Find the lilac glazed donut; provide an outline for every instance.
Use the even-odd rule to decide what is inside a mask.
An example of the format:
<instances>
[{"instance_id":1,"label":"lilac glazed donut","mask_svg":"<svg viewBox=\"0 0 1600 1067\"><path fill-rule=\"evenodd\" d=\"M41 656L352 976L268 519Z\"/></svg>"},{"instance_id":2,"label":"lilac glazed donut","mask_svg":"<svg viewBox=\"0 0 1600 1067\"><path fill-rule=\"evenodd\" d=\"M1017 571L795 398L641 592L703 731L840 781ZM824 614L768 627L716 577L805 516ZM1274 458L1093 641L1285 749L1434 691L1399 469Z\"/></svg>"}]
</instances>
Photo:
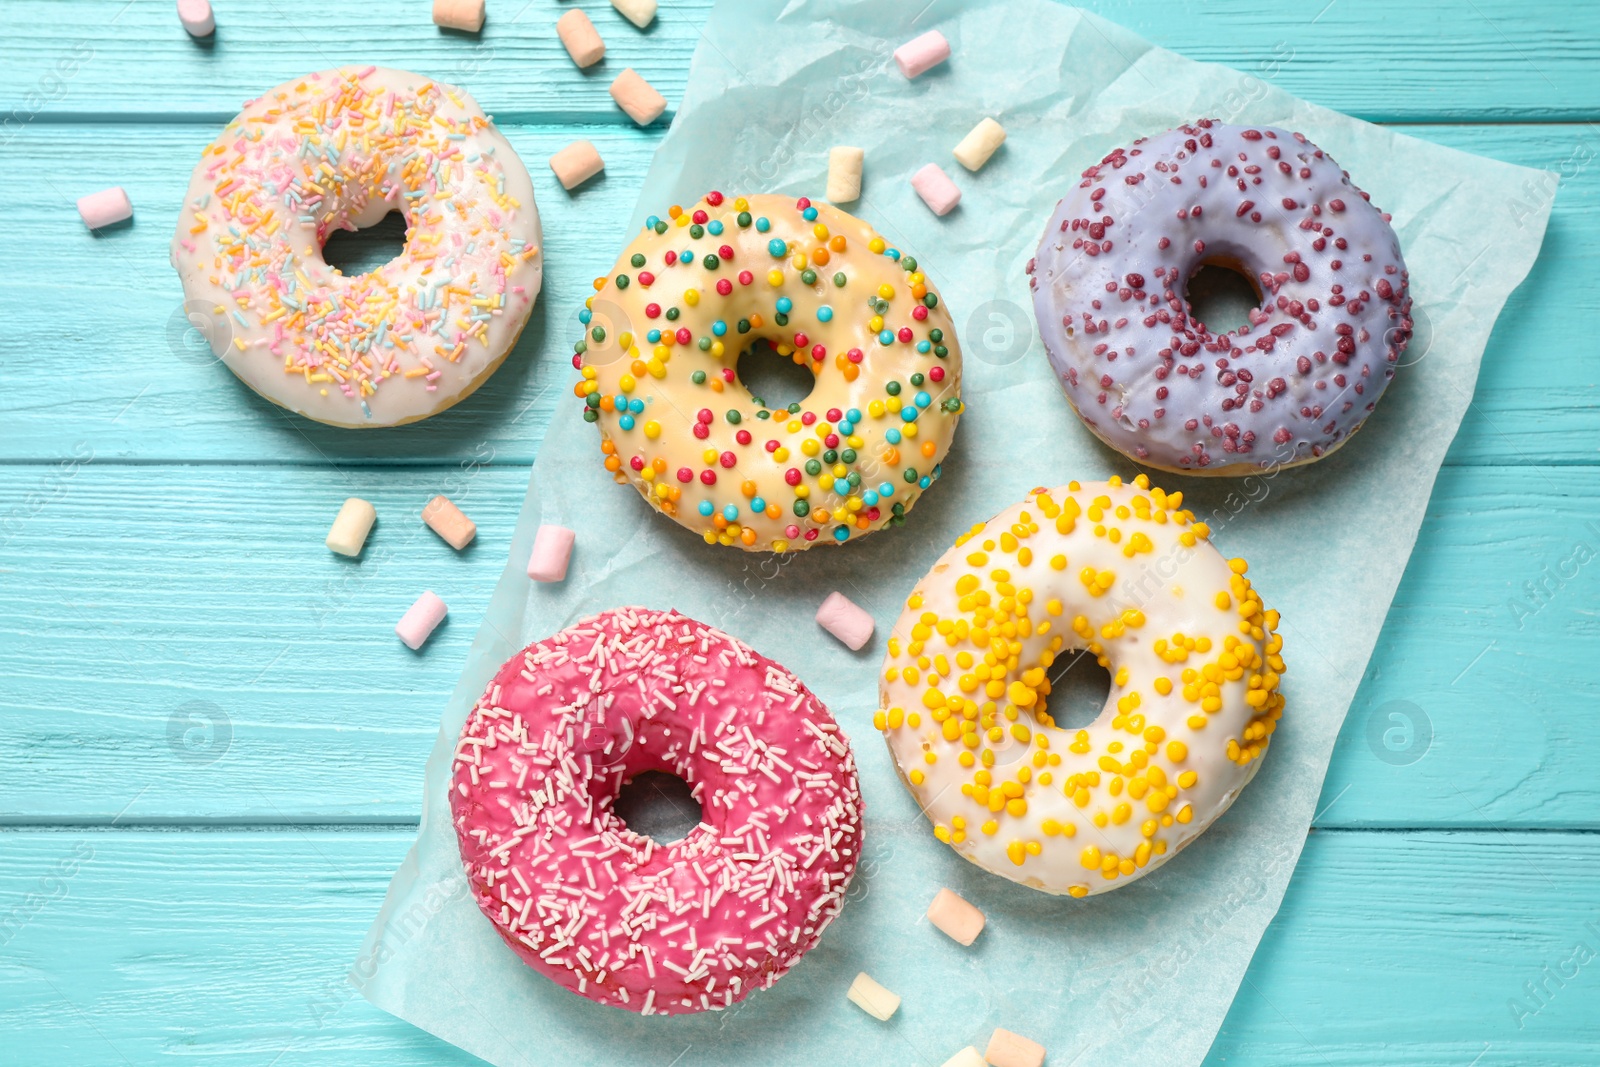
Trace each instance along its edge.
<instances>
[{"instance_id":1,"label":"lilac glazed donut","mask_svg":"<svg viewBox=\"0 0 1600 1067\"><path fill-rule=\"evenodd\" d=\"M1373 411L1412 332L1408 274L1388 215L1379 211L1333 159L1302 135L1275 128L1228 125L1205 119L1111 152L1058 204L1028 270L1041 337L1058 380L1078 416L1105 444L1146 465L1180 473L1236 475L1315 461L1343 445ZM1216 335L1193 315L1184 294L1195 271L1207 264L1229 267L1249 277L1262 301L1245 327Z\"/></svg>"}]
</instances>

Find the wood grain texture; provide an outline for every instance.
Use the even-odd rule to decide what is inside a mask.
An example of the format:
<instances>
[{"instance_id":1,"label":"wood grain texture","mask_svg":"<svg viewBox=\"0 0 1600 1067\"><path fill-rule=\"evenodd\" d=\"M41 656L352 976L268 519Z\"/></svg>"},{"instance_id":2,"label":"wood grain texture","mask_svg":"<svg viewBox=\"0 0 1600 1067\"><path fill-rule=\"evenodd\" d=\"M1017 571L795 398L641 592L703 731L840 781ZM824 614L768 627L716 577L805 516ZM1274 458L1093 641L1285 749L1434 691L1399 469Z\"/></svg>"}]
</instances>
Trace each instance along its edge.
<instances>
[{"instance_id":1,"label":"wood grain texture","mask_svg":"<svg viewBox=\"0 0 1600 1067\"><path fill-rule=\"evenodd\" d=\"M439 417L385 432L339 430L295 418L254 395L186 335L181 288L166 259L192 161L214 133L210 128L172 125L42 124L27 129L9 151L26 163L0 172L0 203L6 204L8 241L0 244L0 277L8 278L11 328L0 334L0 409L11 431L0 437L0 461L54 461L89 443L103 460L178 461L391 462L400 457L452 466L487 445L497 461L529 465L550 412L571 393L570 343L593 277L611 267L655 141L651 133L604 127L507 126L505 131L534 176L545 234L546 283L529 324L508 362L478 393ZM1528 203L1556 197L1545 247L1529 278L1510 298L1487 349L1475 400L1447 462L1497 465L1590 463L1600 459L1600 365L1588 344L1574 343L1600 313L1600 284L1588 264L1600 235L1600 132L1587 126L1418 127L1410 132L1465 150L1573 175L1560 189L1530 189ZM132 227L95 236L84 229L71 204L78 195L115 182L126 186L138 212ZM608 175L569 194L560 189L544 161L579 135L593 139L608 162ZM1424 340L1409 358L1426 358Z\"/></svg>"},{"instance_id":2,"label":"wood grain texture","mask_svg":"<svg viewBox=\"0 0 1600 1067\"><path fill-rule=\"evenodd\" d=\"M389 64L465 83L500 120L625 121L605 93L609 80L625 66L635 66L676 104L710 0L679 0L662 6L655 24L641 34L603 3L587 5L608 46L607 59L588 76L574 69L555 38L554 23L566 5L554 0L491 0L486 28L478 35L441 31L429 23L429 0L374 5L295 0L218 4L218 33L210 45L189 40L165 3L136 0L9 0L13 55L0 112L166 117L219 122L268 87L316 69L354 62ZM1593 64L1600 59L1600 9L1591 4L1522 3L1517 0L1444 0L1402 7L1381 0L1186 0L1157 4L1142 0L1087 0L1081 5L1191 58L1225 63L1318 103L1375 121L1491 121L1589 120L1600 114L1593 90ZM88 45L75 67L61 66Z\"/></svg>"},{"instance_id":3,"label":"wood grain texture","mask_svg":"<svg viewBox=\"0 0 1600 1067\"><path fill-rule=\"evenodd\" d=\"M0 92L0 264L9 327L0 333L0 850L0 1061L65 1065L207 1060L267 1067L478 1063L364 1003L342 978L414 832L425 755L493 584L550 411L568 395L568 338L591 276L609 267L664 120L640 132L609 101L610 78L633 65L676 104L710 0L672 0L643 34L599 0L584 5L609 43L606 63L587 75L570 66L552 30L570 0L492 0L482 36L438 31L423 0L216 0L219 34L210 44L189 40L166 0L9 0ZM1317 823L1288 894L1211 1052L1210 1065L1580 1067L1600 1048L1600 963L1574 964L1576 946L1600 950L1600 787L1595 781L1600 514L1600 362L1592 341L1600 296L1592 265L1600 250L1599 5L1481 0L1396 5L1387 0L1089 0L1083 5L1192 58L1222 62L1309 99L1458 148L1563 173L1561 190L1526 189L1528 207L1556 197L1542 257L1501 315L1468 413L1329 770ZM279 413L186 343L166 247L192 160L241 103L283 79L344 62L388 63L464 84L497 118L533 173L545 226L546 288L518 351L479 394L442 418L379 435L331 430ZM374 500L381 518L361 561L335 559L320 544L344 495ZM128 187L138 213L133 225L91 237L72 210L76 197L114 183ZM453 616L419 655L399 645L392 624L423 587L442 594ZM457 555L419 523L420 504L442 490L480 525L477 545ZM565 194L543 161L575 137L596 141L608 176ZM836 709L863 735L866 709ZM679 1065L717 1063L707 1048Z\"/></svg>"},{"instance_id":4,"label":"wood grain texture","mask_svg":"<svg viewBox=\"0 0 1600 1067\"><path fill-rule=\"evenodd\" d=\"M0 810L9 821L124 820L411 821L420 811L420 774L442 710L505 558L527 474L513 467L391 468L115 466L91 460L76 467L0 467L0 494L35 501L35 511L0 522L10 572L0 583L0 642L8 647L9 684L0 693L0 763L20 772L0 778ZM1592 607L1600 590L1600 565L1574 556L1600 554L1600 468L1449 468L1440 477L1423 532L1331 764L1319 826L1600 826L1600 784L1584 771L1600 735L1600 686L1590 656L1600 632ZM360 562L333 555L320 542L346 495L373 500L380 519ZM423 588L433 588L451 605L452 617L421 653L410 653L393 635L394 622ZM421 524L417 512L436 491L450 495L480 526L475 543L458 555ZM1401 766L1380 759L1367 729L1397 710L1417 721ZM833 708L873 757L868 704ZM206 732L206 717L227 716L228 739Z\"/></svg>"},{"instance_id":5,"label":"wood grain texture","mask_svg":"<svg viewBox=\"0 0 1600 1067\"><path fill-rule=\"evenodd\" d=\"M369 1006L343 981L390 878L410 842L410 832L307 828L256 832L16 831L0 836L0 935L0 1032L6 1033L8 1062L60 1066L203 1060L280 1067L406 1067L480 1062ZM1590 1067L1600 1036L1600 962L1570 963L1579 943L1600 954L1600 835L1559 833L1315 833L1307 844L1277 921L1260 947L1207 1064L1249 1067L1302 1063L1333 1067L1468 1065L1483 1067ZM711 1047L691 1048L681 1067L715 1067L719 1057ZM976 1016L973 1039L979 1045L1000 1019ZM1527 981L1548 991L1535 1002L1523 987ZM862 1052L870 1055L875 1033L863 1031ZM920 930L902 934L914 952Z\"/></svg>"}]
</instances>

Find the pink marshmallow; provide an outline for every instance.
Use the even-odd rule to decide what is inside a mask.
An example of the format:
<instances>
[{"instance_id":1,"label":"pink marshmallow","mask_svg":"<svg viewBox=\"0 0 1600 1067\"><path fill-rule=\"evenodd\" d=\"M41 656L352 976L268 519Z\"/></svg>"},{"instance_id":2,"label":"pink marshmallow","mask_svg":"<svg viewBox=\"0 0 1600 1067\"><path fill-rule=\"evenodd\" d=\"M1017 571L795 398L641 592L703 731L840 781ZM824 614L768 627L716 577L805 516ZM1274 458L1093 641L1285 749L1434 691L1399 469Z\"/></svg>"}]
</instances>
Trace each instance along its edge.
<instances>
[{"instance_id":1,"label":"pink marshmallow","mask_svg":"<svg viewBox=\"0 0 1600 1067\"><path fill-rule=\"evenodd\" d=\"M938 216L945 216L960 203L961 191L937 164L929 163L917 172L910 181L914 189L932 211Z\"/></svg>"},{"instance_id":2,"label":"pink marshmallow","mask_svg":"<svg viewBox=\"0 0 1600 1067\"><path fill-rule=\"evenodd\" d=\"M937 30L931 30L898 47L892 55L904 77L912 79L950 58L951 50L948 40Z\"/></svg>"},{"instance_id":3,"label":"pink marshmallow","mask_svg":"<svg viewBox=\"0 0 1600 1067\"><path fill-rule=\"evenodd\" d=\"M836 590L825 599L816 612L816 622L853 651L861 649L870 639L874 631L874 621L871 615Z\"/></svg>"},{"instance_id":4,"label":"pink marshmallow","mask_svg":"<svg viewBox=\"0 0 1600 1067\"><path fill-rule=\"evenodd\" d=\"M431 591L425 591L401 618L395 629L397 636L412 650L419 650L447 615L447 604Z\"/></svg>"},{"instance_id":5,"label":"pink marshmallow","mask_svg":"<svg viewBox=\"0 0 1600 1067\"><path fill-rule=\"evenodd\" d=\"M649 126L666 110L667 100L631 67L623 70L613 82L610 88L610 94L621 109L640 126Z\"/></svg>"},{"instance_id":6,"label":"pink marshmallow","mask_svg":"<svg viewBox=\"0 0 1600 1067\"><path fill-rule=\"evenodd\" d=\"M986 918L982 911L948 888L941 888L927 910L926 916L936 928L964 946L970 946L986 925Z\"/></svg>"},{"instance_id":7,"label":"pink marshmallow","mask_svg":"<svg viewBox=\"0 0 1600 1067\"><path fill-rule=\"evenodd\" d=\"M434 0L432 15L434 23L442 27L475 33L481 31L485 18L485 0Z\"/></svg>"},{"instance_id":8,"label":"pink marshmallow","mask_svg":"<svg viewBox=\"0 0 1600 1067\"><path fill-rule=\"evenodd\" d=\"M92 230L102 228L132 218L133 208L126 192L120 187L113 187L80 198L77 202L77 208L86 226Z\"/></svg>"},{"instance_id":9,"label":"pink marshmallow","mask_svg":"<svg viewBox=\"0 0 1600 1067\"><path fill-rule=\"evenodd\" d=\"M586 140L580 140L572 143L550 157L549 165L563 188L569 191L598 174L605 168L602 158L593 144Z\"/></svg>"},{"instance_id":10,"label":"pink marshmallow","mask_svg":"<svg viewBox=\"0 0 1600 1067\"><path fill-rule=\"evenodd\" d=\"M560 582L565 579L575 538L574 531L557 525L541 525L538 530L527 568L528 576L538 582L551 583Z\"/></svg>"},{"instance_id":11,"label":"pink marshmallow","mask_svg":"<svg viewBox=\"0 0 1600 1067\"><path fill-rule=\"evenodd\" d=\"M215 23L212 9L208 0L177 0L177 13L184 28L192 37L201 38L209 36L215 31Z\"/></svg>"},{"instance_id":12,"label":"pink marshmallow","mask_svg":"<svg viewBox=\"0 0 1600 1067\"><path fill-rule=\"evenodd\" d=\"M563 14L556 23L558 35L568 54L579 68L586 68L600 61L605 55L605 43L584 11L573 7Z\"/></svg>"},{"instance_id":13,"label":"pink marshmallow","mask_svg":"<svg viewBox=\"0 0 1600 1067\"><path fill-rule=\"evenodd\" d=\"M993 1033L984 1054L984 1060L993 1067L1042 1067L1046 1052L1043 1046L1025 1037L997 1027Z\"/></svg>"}]
</instances>

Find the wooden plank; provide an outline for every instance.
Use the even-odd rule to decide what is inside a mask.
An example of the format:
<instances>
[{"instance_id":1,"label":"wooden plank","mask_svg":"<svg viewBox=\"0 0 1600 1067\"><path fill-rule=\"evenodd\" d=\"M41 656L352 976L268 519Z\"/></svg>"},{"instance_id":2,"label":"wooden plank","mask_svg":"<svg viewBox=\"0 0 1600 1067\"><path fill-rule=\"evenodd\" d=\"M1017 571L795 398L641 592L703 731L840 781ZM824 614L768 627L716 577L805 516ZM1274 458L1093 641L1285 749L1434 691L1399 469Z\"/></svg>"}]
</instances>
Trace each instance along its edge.
<instances>
[{"instance_id":1,"label":"wooden plank","mask_svg":"<svg viewBox=\"0 0 1600 1067\"><path fill-rule=\"evenodd\" d=\"M91 459L76 466L0 467L0 500L21 500L23 511L0 515L6 573L0 579L0 637L9 676L0 691L0 764L17 772L0 777L0 809L10 821L207 820L287 821L415 820L420 806L420 775L445 702L502 564L527 479L523 468L108 466ZM1591 666L1600 626L1592 609L1600 583L1600 529L1592 504L1600 492L1600 468L1448 468L1440 478L1416 551L1334 757L1323 801L1322 826L1600 826L1600 789L1586 762L1600 739L1600 682ZM353 493L376 503L380 521L359 564L332 555L320 543L340 501ZM451 604L452 618L420 655L401 647L391 629L411 599L430 586ZM458 556L416 520L422 502L443 490L480 524L477 543ZM1411 748L1392 754L1381 743L1396 711L1414 720ZM870 706L834 708L870 752ZM228 718L225 744L204 719Z\"/></svg>"},{"instance_id":2,"label":"wooden plank","mask_svg":"<svg viewBox=\"0 0 1600 1067\"><path fill-rule=\"evenodd\" d=\"M680 0L663 6L653 27L641 34L601 3L591 12L608 43L608 57L595 74L578 73L559 46L552 28L563 7L554 0L507 0L489 4L490 17L481 35L442 32L430 24L425 0L339 5L300 0L222 7L213 43L195 43L181 30L168 5L111 0L11 0L13 54L0 114L159 115L214 121L234 113L241 102L286 79L349 61L397 65L462 83L500 118L542 121L559 114L623 122L604 90L623 66L636 66L676 103L710 0ZM1197 59L1225 63L1318 103L1377 121L1515 121L1593 119L1600 111L1591 91L1593 65L1600 56L1600 10L1589 4L1520 3L1515 0L1446 0L1408 7L1377 0L1195 0L1158 4L1129 0L1088 0L1082 5L1162 45Z\"/></svg>"},{"instance_id":3,"label":"wooden plank","mask_svg":"<svg viewBox=\"0 0 1600 1067\"><path fill-rule=\"evenodd\" d=\"M590 5L592 18L608 45L605 60L583 72L566 55L553 27L568 5L552 0L491 1L484 30L477 34L440 29L431 23L429 0L331 4L318 0L273 0L269 3L216 5L217 33L200 42L185 34L169 4L114 0L20 0L7 11L17 34L10 41L6 87L0 94L0 115L9 115L8 133L31 122L89 118L159 118L171 121L219 124L236 114L243 103L279 84L316 70L367 63L415 71L466 88L487 112L505 121L604 123L620 127L633 125L608 96L609 83L625 68L636 68L675 105L681 99L690 59L712 0L674 0L641 32L605 3Z\"/></svg>"},{"instance_id":4,"label":"wooden plank","mask_svg":"<svg viewBox=\"0 0 1600 1067\"><path fill-rule=\"evenodd\" d=\"M342 981L411 833L282 829L264 832L8 832L0 849L0 1023L13 1061L67 1067L197 1056L290 1067L401 1067L479 1062L366 1004ZM1207 1064L1339 1067L1454 1064L1589 1067L1600 1037L1593 955L1600 950L1600 835L1563 833L1313 833L1277 919L1262 944ZM1003 1019L984 1017L976 998L970 1005L975 1040ZM718 1064L716 1048L695 1049L684 1064ZM1589 964L1572 962L1579 944L1588 945ZM1547 990L1533 1001L1523 983ZM849 909L832 937L847 932Z\"/></svg>"},{"instance_id":5,"label":"wooden plank","mask_svg":"<svg viewBox=\"0 0 1600 1067\"><path fill-rule=\"evenodd\" d=\"M228 371L185 342L180 290L166 252L187 180L187 166L210 132L190 125L54 125L30 129L11 149L23 163L0 172L0 202L7 205L8 240L0 245L0 277L8 278L11 326L0 339L0 412L10 431L0 438L0 460L52 461L90 445L101 460L184 461L388 462L417 460L454 465L488 445L498 462L531 463L548 414L570 394L570 341L592 278L610 268L652 150L653 136L620 129L514 126L506 131L535 176L544 223L547 263L544 291L515 354L480 392L443 416L394 430L352 434L288 416L241 386ZM1449 461L1498 465L1590 463L1600 459L1600 368L1588 346L1572 343L1600 313L1600 287L1588 263L1600 243L1600 168L1577 160L1600 155L1600 132L1577 126L1429 127L1414 132L1466 150L1574 174L1557 198L1544 253L1527 282L1513 295L1487 351L1476 401ZM84 230L72 206L73 197L112 182L127 186L139 214L132 228L95 236ZM559 190L543 161L576 136L592 136L609 162L608 177L571 194Z\"/></svg>"}]
</instances>

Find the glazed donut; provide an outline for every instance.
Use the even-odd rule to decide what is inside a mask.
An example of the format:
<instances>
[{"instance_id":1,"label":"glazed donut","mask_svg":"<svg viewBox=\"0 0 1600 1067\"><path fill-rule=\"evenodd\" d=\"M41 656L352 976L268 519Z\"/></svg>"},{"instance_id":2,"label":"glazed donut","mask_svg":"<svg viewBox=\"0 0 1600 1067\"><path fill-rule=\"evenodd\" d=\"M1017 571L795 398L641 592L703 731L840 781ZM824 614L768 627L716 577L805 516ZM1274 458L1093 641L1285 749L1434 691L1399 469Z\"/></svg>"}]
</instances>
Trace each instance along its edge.
<instances>
[{"instance_id":1,"label":"glazed donut","mask_svg":"<svg viewBox=\"0 0 1600 1067\"><path fill-rule=\"evenodd\" d=\"M318 421L346 427L388 426L426 418L470 394L495 370L520 335L541 286L540 225L528 174L510 145L464 92L405 71L368 67L323 71L286 83L249 103L204 152L192 178L170 253L186 293L185 312L207 337L215 355L251 388L274 403ZM391 262L359 276L345 276L326 262L321 251L329 233L372 226L393 210L407 219L406 249Z\"/></svg>"},{"instance_id":2,"label":"glazed donut","mask_svg":"<svg viewBox=\"0 0 1600 1067\"><path fill-rule=\"evenodd\" d=\"M631 482L652 505L711 543L778 552L849 540L898 523L938 477L960 413L961 357L948 312L917 262L891 246L866 223L829 205L769 195L730 200L714 190L687 212L674 205L663 219L652 216L579 315L587 334L574 347L585 418L599 425L605 466L619 482ZM774 409L750 394L736 375L736 362L759 340L812 371L816 384L805 401Z\"/></svg>"},{"instance_id":3,"label":"glazed donut","mask_svg":"<svg viewBox=\"0 0 1600 1067\"><path fill-rule=\"evenodd\" d=\"M1285 704L1277 686L1283 669L1277 612L1265 610L1241 559L1226 560L1208 541L1209 529L1181 507L1181 493L1165 494L1140 474L1131 485L1120 480L1035 490L1026 500L964 533L915 588L888 642L877 720L905 782L942 841L985 870L1044 892L1082 897L1122 886L1159 866L1211 824L1254 775ZM1046 709L1053 664L1073 650L1088 650L1113 677L1105 708L1090 726L1076 730L1057 727Z\"/></svg>"},{"instance_id":4,"label":"glazed donut","mask_svg":"<svg viewBox=\"0 0 1600 1067\"><path fill-rule=\"evenodd\" d=\"M1412 331L1407 272L1388 215L1379 212L1332 159L1299 133L1200 121L1115 151L1084 172L1082 181L1058 204L1028 270L1038 324L1053 369L1075 412L1104 443L1141 463L1179 473L1236 475L1312 461L1334 451L1358 429L1381 397ZM1215 335L1191 313L1185 294L1193 274L1205 264L1225 265L1249 276L1264 302L1238 330Z\"/></svg>"},{"instance_id":5,"label":"glazed donut","mask_svg":"<svg viewBox=\"0 0 1600 1067\"><path fill-rule=\"evenodd\" d=\"M468 717L455 751L451 793L452 815L471 892L502 938L526 963L562 986L591 1000L643 1014L678 1014L726 1008L758 988L768 988L813 947L842 906L860 854L863 826L856 770L849 744L822 703L791 673L724 633L676 613L627 607L597 615L530 646L504 664ZM681 840L665 845L631 831L612 807L624 782L647 770L669 771L689 783L702 809L701 823Z\"/></svg>"}]
</instances>

